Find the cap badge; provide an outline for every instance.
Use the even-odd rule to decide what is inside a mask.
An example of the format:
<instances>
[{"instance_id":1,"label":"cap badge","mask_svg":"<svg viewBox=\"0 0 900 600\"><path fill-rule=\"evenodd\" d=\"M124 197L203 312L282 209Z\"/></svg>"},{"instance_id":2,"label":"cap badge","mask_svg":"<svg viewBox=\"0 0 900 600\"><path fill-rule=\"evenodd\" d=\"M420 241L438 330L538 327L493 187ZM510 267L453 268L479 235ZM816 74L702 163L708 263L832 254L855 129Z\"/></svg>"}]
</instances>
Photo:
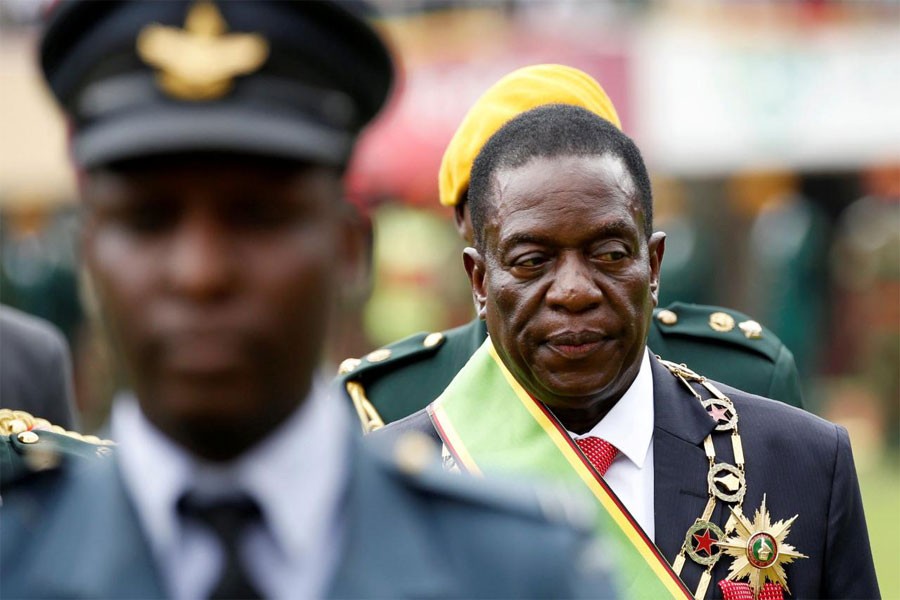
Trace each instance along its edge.
<instances>
[{"instance_id":1,"label":"cap badge","mask_svg":"<svg viewBox=\"0 0 900 600\"><path fill-rule=\"evenodd\" d=\"M736 519L736 533L726 540L717 543L723 551L734 558L727 579L733 581L747 577L755 598L758 597L767 580L782 587L789 592L784 566L799 558L808 557L796 551L794 547L784 542L797 515L785 521L772 522L766 507L765 494L760 507L756 512L752 522L743 515L732 509L733 514Z\"/></svg>"},{"instance_id":2,"label":"cap badge","mask_svg":"<svg viewBox=\"0 0 900 600\"><path fill-rule=\"evenodd\" d=\"M192 101L207 101L222 97L232 88L234 77L254 72L264 64L269 54L269 42L259 33L227 33L227 24L215 4L208 0L199 0L189 9L183 29L155 24L148 25L140 33L137 40L137 53L147 64L157 68L157 83L166 94L177 99Z\"/></svg>"}]
</instances>

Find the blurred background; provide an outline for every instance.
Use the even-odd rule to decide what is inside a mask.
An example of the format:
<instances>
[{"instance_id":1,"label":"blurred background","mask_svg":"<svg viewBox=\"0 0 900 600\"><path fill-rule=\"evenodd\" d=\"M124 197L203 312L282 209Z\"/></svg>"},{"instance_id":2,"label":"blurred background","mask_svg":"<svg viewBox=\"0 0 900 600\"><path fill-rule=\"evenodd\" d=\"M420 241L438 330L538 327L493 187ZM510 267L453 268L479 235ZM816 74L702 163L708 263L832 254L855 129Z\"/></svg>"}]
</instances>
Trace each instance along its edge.
<instances>
[{"instance_id":1,"label":"blurred background","mask_svg":"<svg viewBox=\"0 0 900 600\"><path fill-rule=\"evenodd\" d=\"M392 103L362 141L349 174L348 194L373 232L372 272L343 306L329 360L331 364L418 331L445 329L471 320L472 304L451 212L437 204L437 174L443 150L470 104L502 75L528 63L559 62L586 70L604 86L617 108L625 130L641 148L654 179L657 228L669 233L662 277L662 305L676 300L724 305L746 312L776 332L796 356L809 409L850 429L884 597L900 597L900 275L900 2L574 1L381 1L381 27L388 33L403 69ZM92 302L78 267L74 177L66 163L66 127L39 80L36 68L36 25L47 1L0 0L0 301L52 321L65 332L74 353L78 404L87 430L102 424L114 386L109 352L94 324Z\"/></svg>"}]
</instances>

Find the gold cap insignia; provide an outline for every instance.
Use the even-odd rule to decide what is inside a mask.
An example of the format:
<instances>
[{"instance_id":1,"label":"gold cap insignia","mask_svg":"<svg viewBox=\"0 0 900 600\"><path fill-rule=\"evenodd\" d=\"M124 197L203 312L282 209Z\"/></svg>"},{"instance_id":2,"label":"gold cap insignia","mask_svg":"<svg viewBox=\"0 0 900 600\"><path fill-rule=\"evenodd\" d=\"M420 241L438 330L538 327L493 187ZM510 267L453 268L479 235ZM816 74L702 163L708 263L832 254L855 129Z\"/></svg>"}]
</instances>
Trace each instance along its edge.
<instances>
[{"instance_id":1,"label":"gold cap insignia","mask_svg":"<svg viewBox=\"0 0 900 600\"><path fill-rule=\"evenodd\" d=\"M738 324L738 326L748 339L758 339L762 338L762 326L757 322L753 320L747 320Z\"/></svg>"},{"instance_id":2,"label":"gold cap insignia","mask_svg":"<svg viewBox=\"0 0 900 600\"><path fill-rule=\"evenodd\" d=\"M157 83L164 92L177 99L192 101L206 101L222 97L231 89L236 76L249 74L259 69L269 56L269 42L259 33L227 33L227 24L215 4L208 0L198 0L190 9L186 17L184 29L156 24L147 25L140 33L137 40L138 55L149 65L158 68Z\"/></svg>"},{"instance_id":3,"label":"gold cap insignia","mask_svg":"<svg viewBox=\"0 0 900 600\"><path fill-rule=\"evenodd\" d=\"M723 312L713 312L709 318L709 324L712 329L719 332L730 332L735 326L735 322L732 316Z\"/></svg>"}]
</instances>

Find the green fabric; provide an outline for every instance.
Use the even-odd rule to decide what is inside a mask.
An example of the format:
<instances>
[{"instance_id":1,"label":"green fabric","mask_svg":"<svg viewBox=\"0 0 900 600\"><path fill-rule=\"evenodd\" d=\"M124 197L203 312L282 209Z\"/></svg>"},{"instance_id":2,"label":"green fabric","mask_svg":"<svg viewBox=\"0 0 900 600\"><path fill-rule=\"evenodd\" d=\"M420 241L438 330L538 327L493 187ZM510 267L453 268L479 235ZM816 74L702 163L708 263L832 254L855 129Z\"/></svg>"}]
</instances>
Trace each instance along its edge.
<instances>
[{"instance_id":1,"label":"green fabric","mask_svg":"<svg viewBox=\"0 0 900 600\"><path fill-rule=\"evenodd\" d=\"M797 407L803 407L798 373L791 353L772 332L764 327L761 339L748 339L737 326L729 332L718 332L709 327L709 315L715 312L724 312L732 316L736 324L751 319L746 314L721 307L676 303L664 308L675 312L679 320L673 325L665 325L657 317L663 308L655 311L648 338L648 348L668 360L686 364L695 371L712 379L751 393L775 399ZM358 368L339 378L343 388L346 381L358 381L363 385L366 395L387 423L398 420L423 408L440 394L486 338L485 322L476 319L463 326L444 332L443 343L427 348L424 343L427 333L416 334L386 347L392 350L391 358L374 364L364 359Z\"/></svg>"},{"instance_id":2,"label":"green fabric","mask_svg":"<svg viewBox=\"0 0 900 600\"><path fill-rule=\"evenodd\" d=\"M687 595L680 582L668 569L665 560L652 543L648 543L615 505L610 496L578 458L577 463L588 480L582 478L566 457L573 458L578 456L567 444L564 434L554 428L548 433L520 398L537 405L508 373L497 358L491 355L491 342L486 340L433 405L435 420L453 434L445 438L452 450L464 452L487 476L493 473L535 476L564 484L577 492L597 499L590 504L596 508L597 529L606 542L615 546L609 551L616 559L626 598L683 597ZM548 425L556 421L545 417L542 421ZM615 520L610 511L618 512L619 518ZM557 443L561 443L566 450L561 450Z\"/></svg>"}]
</instances>

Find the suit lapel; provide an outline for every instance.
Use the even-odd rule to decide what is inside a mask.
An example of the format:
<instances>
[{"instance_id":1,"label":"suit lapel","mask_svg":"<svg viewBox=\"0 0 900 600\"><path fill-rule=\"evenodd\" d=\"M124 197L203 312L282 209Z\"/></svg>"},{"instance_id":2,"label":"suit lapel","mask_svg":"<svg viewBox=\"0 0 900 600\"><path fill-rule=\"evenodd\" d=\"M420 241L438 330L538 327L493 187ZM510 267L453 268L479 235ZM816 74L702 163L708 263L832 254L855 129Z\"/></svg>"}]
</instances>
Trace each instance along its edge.
<instances>
[{"instance_id":1,"label":"suit lapel","mask_svg":"<svg viewBox=\"0 0 900 600\"><path fill-rule=\"evenodd\" d=\"M426 535L432 529L426 506L410 488L402 483L403 476L380 458L362 448L362 441L356 440L354 450L354 459L346 499L342 558L334 579L329 597L357 597L384 598L413 597L422 598L459 596L450 573L445 566L440 551L441 540Z\"/></svg>"},{"instance_id":2,"label":"suit lapel","mask_svg":"<svg viewBox=\"0 0 900 600\"><path fill-rule=\"evenodd\" d=\"M654 358L651 362L654 382L654 490L655 542L670 563L680 550L687 530L702 513L708 500L707 475L710 466L703 447L703 439L714 429L715 424L697 399Z\"/></svg>"},{"instance_id":3,"label":"suit lapel","mask_svg":"<svg viewBox=\"0 0 900 600\"><path fill-rule=\"evenodd\" d=\"M60 492L59 502L45 530L53 542L42 545L55 555L51 568L42 572L39 588L50 590L50 596L127 598L144 597L161 597L165 595L149 546L140 528L138 517L121 481L114 459L94 464L89 471L71 474Z\"/></svg>"}]
</instances>

